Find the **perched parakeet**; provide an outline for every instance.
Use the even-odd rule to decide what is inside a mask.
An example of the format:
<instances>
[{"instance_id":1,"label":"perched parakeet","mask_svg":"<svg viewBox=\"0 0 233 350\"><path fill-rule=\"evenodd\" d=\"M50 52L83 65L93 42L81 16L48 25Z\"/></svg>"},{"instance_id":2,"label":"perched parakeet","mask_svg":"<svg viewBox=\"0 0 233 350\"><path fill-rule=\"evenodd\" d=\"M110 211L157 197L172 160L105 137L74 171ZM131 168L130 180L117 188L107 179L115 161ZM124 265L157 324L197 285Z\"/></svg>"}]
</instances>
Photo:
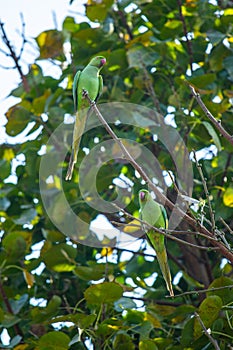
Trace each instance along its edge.
<instances>
[{"instance_id":1,"label":"perched parakeet","mask_svg":"<svg viewBox=\"0 0 233 350\"><path fill-rule=\"evenodd\" d=\"M141 190L139 193L139 200L141 215L141 219L149 224L158 228L166 229L168 227L168 223L167 214L165 208L154 200L150 194L147 190ZM168 290L171 296L174 296L171 280L171 276L167 256L164 239L164 235L155 232L155 230L147 228L149 229L145 232L150 243L155 250L159 265L166 283L167 290Z\"/></svg>"},{"instance_id":2,"label":"perched parakeet","mask_svg":"<svg viewBox=\"0 0 233 350\"><path fill-rule=\"evenodd\" d=\"M74 106L76 115L73 136L72 151L66 176L66 180L71 180L74 166L77 160L77 156L82 133L83 133L88 115L88 113L82 113L81 110L86 108L90 105L87 100L83 98L83 90L87 91L89 96L92 101L96 101L101 93L103 88L103 81L102 77L99 73L101 69L106 62L105 57L101 56L97 56L92 59L89 63L82 71L78 71L74 77L73 88L73 94Z\"/></svg>"}]
</instances>

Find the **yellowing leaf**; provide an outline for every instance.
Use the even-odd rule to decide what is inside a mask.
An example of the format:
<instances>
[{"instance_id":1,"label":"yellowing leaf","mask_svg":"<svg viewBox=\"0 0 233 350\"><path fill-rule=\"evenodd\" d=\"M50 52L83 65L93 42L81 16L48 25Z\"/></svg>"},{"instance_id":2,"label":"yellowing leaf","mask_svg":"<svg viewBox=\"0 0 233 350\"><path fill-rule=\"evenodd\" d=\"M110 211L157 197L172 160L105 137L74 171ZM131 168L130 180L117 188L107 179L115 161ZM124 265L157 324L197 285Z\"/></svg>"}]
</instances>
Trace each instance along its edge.
<instances>
[{"instance_id":1,"label":"yellowing leaf","mask_svg":"<svg viewBox=\"0 0 233 350\"><path fill-rule=\"evenodd\" d=\"M108 256L112 255L113 251L113 249L111 248L103 248L101 252L101 256Z\"/></svg>"},{"instance_id":2,"label":"yellowing leaf","mask_svg":"<svg viewBox=\"0 0 233 350\"><path fill-rule=\"evenodd\" d=\"M124 227L122 231L126 233L132 233L137 231L141 229L141 225L139 221L135 219L133 220L128 224Z\"/></svg>"},{"instance_id":3,"label":"yellowing leaf","mask_svg":"<svg viewBox=\"0 0 233 350\"><path fill-rule=\"evenodd\" d=\"M144 320L147 320L151 322L155 328L162 328L162 326L159 320L153 315L151 313L145 312L145 315Z\"/></svg>"},{"instance_id":4,"label":"yellowing leaf","mask_svg":"<svg viewBox=\"0 0 233 350\"><path fill-rule=\"evenodd\" d=\"M24 278L28 286L28 288L31 288L33 285L35 280L33 275L30 273L25 269L23 271Z\"/></svg>"},{"instance_id":5,"label":"yellowing leaf","mask_svg":"<svg viewBox=\"0 0 233 350\"><path fill-rule=\"evenodd\" d=\"M224 193L223 198L223 202L225 206L229 207L233 207L233 187L228 187Z\"/></svg>"},{"instance_id":6,"label":"yellowing leaf","mask_svg":"<svg viewBox=\"0 0 233 350\"><path fill-rule=\"evenodd\" d=\"M13 150L9 148L10 149L5 149L3 155L3 159L7 160L5 161L10 161L14 158L14 154Z\"/></svg>"},{"instance_id":7,"label":"yellowing leaf","mask_svg":"<svg viewBox=\"0 0 233 350\"><path fill-rule=\"evenodd\" d=\"M224 16L232 15L233 17L233 9L231 8L224 10Z\"/></svg>"},{"instance_id":8,"label":"yellowing leaf","mask_svg":"<svg viewBox=\"0 0 233 350\"><path fill-rule=\"evenodd\" d=\"M37 42L40 48L40 58L46 59L47 58L53 58L59 56L64 53L63 52L63 37L62 33L56 30L49 30L41 33L36 39Z\"/></svg>"},{"instance_id":9,"label":"yellowing leaf","mask_svg":"<svg viewBox=\"0 0 233 350\"><path fill-rule=\"evenodd\" d=\"M22 344L18 345L15 347L14 346L14 350L26 350L28 346L28 344Z\"/></svg>"}]
</instances>

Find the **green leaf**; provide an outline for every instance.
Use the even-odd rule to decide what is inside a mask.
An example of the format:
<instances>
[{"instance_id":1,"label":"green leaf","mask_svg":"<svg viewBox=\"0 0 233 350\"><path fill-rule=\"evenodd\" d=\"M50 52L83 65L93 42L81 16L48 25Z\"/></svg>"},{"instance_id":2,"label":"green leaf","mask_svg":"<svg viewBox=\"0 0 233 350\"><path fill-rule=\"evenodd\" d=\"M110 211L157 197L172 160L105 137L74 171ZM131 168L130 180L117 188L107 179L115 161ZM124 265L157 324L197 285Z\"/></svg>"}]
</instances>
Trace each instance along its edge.
<instances>
[{"instance_id":1,"label":"green leaf","mask_svg":"<svg viewBox=\"0 0 233 350\"><path fill-rule=\"evenodd\" d=\"M16 324L20 322L21 319L18 317L14 315L7 313L5 313L3 321L1 322L1 326L5 328L9 328Z\"/></svg>"},{"instance_id":2,"label":"green leaf","mask_svg":"<svg viewBox=\"0 0 233 350\"><path fill-rule=\"evenodd\" d=\"M96 318L96 315L94 314L88 315L84 314L80 314L78 313L73 315L72 319L75 324L77 324L77 326L83 330L84 329L86 329L91 326L94 322Z\"/></svg>"},{"instance_id":3,"label":"green leaf","mask_svg":"<svg viewBox=\"0 0 233 350\"><path fill-rule=\"evenodd\" d=\"M45 312L49 315L51 314L52 315L55 313L60 306L62 301L60 297L56 295L53 295L51 299L45 309Z\"/></svg>"},{"instance_id":4,"label":"green leaf","mask_svg":"<svg viewBox=\"0 0 233 350\"><path fill-rule=\"evenodd\" d=\"M18 300L11 300L10 302L12 309L12 310L15 315L19 313L19 312L26 303L28 299L28 294L23 294L23 296L22 294Z\"/></svg>"},{"instance_id":5,"label":"green leaf","mask_svg":"<svg viewBox=\"0 0 233 350\"><path fill-rule=\"evenodd\" d=\"M36 39L37 42L40 49L40 57L41 59L54 58L62 55L63 57L63 37L62 32L60 32L56 30L49 30L41 33Z\"/></svg>"},{"instance_id":6,"label":"green leaf","mask_svg":"<svg viewBox=\"0 0 233 350\"><path fill-rule=\"evenodd\" d=\"M10 162L5 160L6 159L0 159L0 166L1 170L0 175L0 179L3 180L9 176L11 172L11 166Z\"/></svg>"},{"instance_id":7,"label":"green leaf","mask_svg":"<svg viewBox=\"0 0 233 350\"><path fill-rule=\"evenodd\" d=\"M136 304L132 299L124 297L123 297L118 300L114 302L114 307L117 312L122 312L124 310L136 308Z\"/></svg>"},{"instance_id":8,"label":"green leaf","mask_svg":"<svg viewBox=\"0 0 233 350\"><path fill-rule=\"evenodd\" d=\"M203 88L208 89L206 88L212 89L211 85L216 79L216 75L213 73L209 73L207 74L203 74L189 78L188 80L190 83L198 88L203 89Z\"/></svg>"},{"instance_id":9,"label":"green leaf","mask_svg":"<svg viewBox=\"0 0 233 350\"><path fill-rule=\"evenodd\" d=\"M150 65L154 65L159 56L157 53L150 49L137 44L129 49L127 52L127 56L129 64L129 67L144 68Z\"/></svg>"},{"instance_id":10,"label":"green leaf","mask_svg":"<svg viewBox=\"0 0 233 350\"><path fill-rule=\"evenodd\" d=\"M102 22L105 18L110 7L113 5L114 1L115 0L103 0L96 2L98 1L93 0L89 0L88 3L88 5L86 7L86 15L92 22L98 21Z\"/></svg>"},{"instance_id":11,"label":"green leaf","mask_svg":"<svg viewBox=\"0 0 233 350\"><path fill-rule=\"evenodd\" d=\"M21 233L19 232L12 232L3 236L2 246L4 250L5 250L7 254L7 258L8 262L12 263L17 261L24 256L27 246L25 239Z\"/></svg>"},{"instance_id":12,"label":"green leaf","mask_svg":"<svg viewBox=\"0 0 233 350\"><path fill-rule=\"evenodd\" d=\"M220 71L223 67L223 62L225 58L229 55L230 55L230 51L222 42L213 48L209 56L209 60L210 68L213 72Z\"/></svg>"},{"instance_id":13,"label":"green leaf","mask_svg":"<svg viewBox=\"0 0 233 350\"><path fill-rule=\"evenodd\" d=\"M84 293L85 298L88 303L91 304L96 305L100 305L106 303L106 304L110 304L119 299L122 295L123 291L122 287L118 284L114 282L104 282L102 283L90 286Z\"/></svg>"},{"instance_id":14,"label":"green leaf","mask_svg":"<svg viewBox=\"0 0 233 350\"><path fill-rule=\"evenodd\" d=\"M158 348L156 344L151 340L147 339L148 340L143 340L139 342L139 350L158 350Z\"/></svg>"},{"instance_id":15,"label":"green leaf","mask_svg":"<svg viewBox=\"0 0 233 350\"><path fill-rule=\"evenodd\" d=\"M205 299L204 299L199 308L199 309L198 313L202 321L207 329L211 327L214 322L217 318L222 307L222 300L219 296L215 295L211 295L213 296L209 296ZM199 338L203 333L203 329L198 320L198 319L195 318L194 323L194 335L195 339Z\"/></svg>"},{"instance_id":16,"label":"green leaf","mask_svg":"<svg viewBox=\"0 0 233 350\"><path fill-rule=\"evenodd\" d=\"M20 343L21 339L22 341L22 336L18 335L15 336L11 339L10 344L6 347L10 349L15 349L15 346Z\"/></svg>"},{"instance_id":17,"label":"green leaf","mask_svg":"<svg viewBox=\"0 0 233 350\"><path fill-rule=\"evenodd\" d=\"M0 211L6 211L9 207L11 204L11 202L5 197L1 198L0 199ZM1 168L1 163L0 166Z\"/></svg>"},{"instance_id":18,"label":"green leaf","mask_svg":"<svg viewBox=\"0 0 233 350\"><path fill-rule=\"evenodd\" d=\"M222 147L221 148L221 143L217 133L216 132L214 128L209 122L204 121L202 122L209 134L211 136L214 143L219 151L220 151Z\"/></svg>"},{"instance_id":19,"label":"green leaf","mask_svg":"<svg viewBox=\"0 0 233 350\"><path fill-rule=\"evenodd\" d=\"M77 250L73 247L64 243L59 243L61 244L54 245L49 248L49 249L42 253L41 257L42 257L45 263L48 268L53 270L59 272L73 271L75 267L75 263L71 261L76 258L77 252Z\"/></svg>"},{"instance_id":20,"label":"green leaf","mask_svg":"<svg viewBox=\"0 0 233 350\"><path fill-rule=\"evenodd\" d=\"M0 308L0 323L3 321L4 317L4 312L2 308Z\"/></svg>"},{"instance_id":21,"label":"green leaf","mask_svg":"<svg viewBox=\"0 0 233 350\"><path fill-rule=\"evenodd\" d=\"M105 266L103 265L97 266L100 264L96 264L96 265L92 267L82 266L78 266L74 269L74 273L80 278L87 281L94 280L98 280L102 278L105 271Z\"/></svg>"},{"instance_id":22,"label":"green leaf","mask_svg":"<svg viewBox=\"0 0 233 350\"><path fill-rule=\"evenodd\" d=\"M31 224L31 223L35 218L37 215L37 211L33 208L31 208L27 210L24 210L22 214L21 214L19 218L16 218L12 221L18 225L20 225Z\"/></svg>"},{"instance_id":23,"label":"green leaf","mask_svg":"<svg viewBox=\"0 0 233 350\"><path fill-rule=\"evenodd\" d=\"M232 287L228 287L228 289L227 286L232 286L233 284L233 279L232 279L228 277L222 276L220 277L215 279L209 286L209 290L207 293L208 296L213 296L215 295L221 298L224 305L226 305L231 302L232 302L232 297L233 289ZM218 288L220 287L227 287L219 290L210 290L213 288Z\"/></svg>"},{"instance_id":24,"label":"green leaf","mask_svg":"<svg viewBox=\"0 0 233 350\"><path fill-rule=\"evenodd\" d=\"M64 333L60 331L53 331L52 332L48 332L48 333L43 335L39 340L38 345L38 350L55 350L53 349L60 350L67 350L69 347L70 338Z\"/></svg>"},{"instance_id":25,"label":"green leaf","mask_svg":"<svg viewBox=\"0 0 233 350\"><path fill-rule=\"evenodd\" d=\"M113 345L113 349L116 350L134 350L135 348L135 347L130 336L126 334L117 334L114 340Z\"/></svg>"},{"instance_id":26,"label":"green leaf","mask_svg":"<svg viewBox=\"0 0 233 350\"><path fill-rule=\"evenodd\" d=\"M8 120L8 122L6 126L6 131L10 136L14 136L18 134L23 131L31 120L30 119L30 112L19 104L12 107L7 111L6 116Z\"/></svg>"},{"instance_id":27,"label":"green leaf","mask_svg":"<svg viewBox=\"0 0 233 350\"><path fill-rule=\"evenodd\" d=\"M59 296L55 295L51 298L51 299L46 307L34 307L31 311L31 316L33 320L34 323L41 323L45 322L47 323L51 322L50 323L56 322L54 320L57 313L61 304L61 299Z\"/></svg>"},{"instance_id":28,"label":"green leaf","mask_svg":"<svg viewBox=\"0 0 233 350\"><path fill-rule=\"evenodd\" d=\"M185 347L189 345L190 345L193 340L194 326L194 318L192 318L188 320L188 321L185 325L182 331L181 336L181 344Z\"/></svg>"}]
</instances>

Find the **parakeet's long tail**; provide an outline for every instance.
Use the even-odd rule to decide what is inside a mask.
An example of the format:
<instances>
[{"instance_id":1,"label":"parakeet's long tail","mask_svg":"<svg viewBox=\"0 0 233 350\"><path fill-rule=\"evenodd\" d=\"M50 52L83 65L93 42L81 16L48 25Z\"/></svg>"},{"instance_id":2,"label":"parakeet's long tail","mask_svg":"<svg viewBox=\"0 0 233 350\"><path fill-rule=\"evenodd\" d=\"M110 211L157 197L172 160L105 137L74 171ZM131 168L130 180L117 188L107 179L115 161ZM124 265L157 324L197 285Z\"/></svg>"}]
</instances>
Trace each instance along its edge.
<instances>
[{"instance_id":1,"label":"parakeet's long tail","mask_svg":"<svg viewBox=\"0 0 233 350\"><path fill-rule=\"evenodd\" d=\"M82 135L84 132L85 127L86 123L86 120L89 114L89 112L85 114L82 115L81 112L76 112L76 116L74 128L73 137L72 151L69 162L67 173L65 179L66 180L71 180L74 168L75 163L77 162L77 158L80 144Z\"/></svg>"},{"instance_id":2,"label":"parakeet's long tail","mask_svg":"<svg viewBox=\"0 0 233 350\"><path fill-rule=\"evenodd\" d=\"M164 250L160 252L156 251L156 254L164 279L165 280L167 289L172 297L174 296L173 288L172 287L171 276L169 267L168 262L166 250L164 248Z\"/></svg>"}]
</instances>

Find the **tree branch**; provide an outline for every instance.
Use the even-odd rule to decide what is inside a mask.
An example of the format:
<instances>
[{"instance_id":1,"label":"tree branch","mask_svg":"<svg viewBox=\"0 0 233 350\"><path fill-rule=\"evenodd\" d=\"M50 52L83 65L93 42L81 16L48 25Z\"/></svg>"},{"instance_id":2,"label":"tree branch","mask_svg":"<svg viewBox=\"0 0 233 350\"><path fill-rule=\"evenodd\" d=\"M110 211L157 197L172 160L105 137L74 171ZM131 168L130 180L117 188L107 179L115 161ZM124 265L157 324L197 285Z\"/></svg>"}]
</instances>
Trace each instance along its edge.
<instances>
[{"instance_id":1,"label":"tree branch","mask_svg":"<svg viewBox=\"0 0 233 350\"><path fill-rule=\"evenodd\" d=\"M14 315L14 313L8 298L6 294L1 281L0 282L0 294L6 306L6 310L11 314ZM18 324L14 324L16 325L13 325L13 327L15 331L16 335L20 335L23 336L23 334L20 328L19 328Z\"/></svg>"},{"instance_id":2,"label":"tree branch","mask_svg":"<svg viewBox=\"0 0 233 350\"><path fill-rule=\"evenodd\" d=\"M200 175L204 190L206 198L207 198L209 208L209 212L211 221L211 227L213 235L215 232L215 220L214 213L212 209L212 207L208 190L207 186L202 170L201 165L198 161L196 157L195 151L194 153L194 159L196 163L196 164L199 174Z\"/></svg>"},{"instance_id":3,"label":"tree branch","mask_svg":"<svg viewBox=\"0 0 233 350\"><path fill-rule=\"evenodd\" d=\"M229 285L227 286L218 287L203 289L201 290L189 291L178 294L175 295L174 298L188 295L197 294L205 293L214 291L219 290L228 289L232 289L233 287L233 285ZM171 296L167 295L169 296L166 296L166 298L170 298Z\"/></svg>"},{"instance_id":4,"label":"tree branch","mask_svg":"<svg viewBox=\"0 0 233 350\"><path fill-rule=\"evenodd\" d=\"M233 265L233 252L221 242L216 240L214 234L194 219L173 203L161 192L159 190L153 182L147 175L146 173L141 167L134 159L128 151L121 141L110 127L100 112L96 105L94 101L91 101L87 91L83 90L83 97L87 99L92 109L104 127L109 134L117 143L121 149L124 156L130 163L138 172L145 181L151 188L157 197L164 203L172 210L179 215L189 224L194 228L199 230L200 232L204 234L207 239L214 238L214 240L211 240L212 244L219 249L222 255L226 257ZM161 229L161 233L163 232Z\"/></svg>"},{"instance_id":5,"label":"tree branch","mask_svg":"<svg viewBox=\"0 0 233 350\"><path fill-rule=\"evenodd\" d=\"M199 93L197 92L196 91L193 86L189 85L190 89L192 94L203 111L208 119L212 122L222 135L223 137L233 145L233 135L231 135L225 130L221 124L221 121L218 121L212 114L205 105L201 98Z\"/></svg>"},{"instance_id":6,"label":"tree branch","mask_svg":"<svg viewBox=\"0 0 233 350\"><path fill-rule=\"evenodd\" d=\"M134 225L136 229L136 227L141 228L142 225L145 226L149 229L152 229L157 232L163 235L168 238L179 242L180 243L188 245L199 249L205 250L220 249L218 248L213 248L196 245L186 241L180 239L171 234L169 234L174 232L173 230L159 229L156 227L147 223L147 222L138 218L136 218L132 215L116 205L115 206L116 208L121 211L127 216L132 219L138 221L141 225ZM187 234L188 233L190 234L191 232L186 231L185 233ZM195 234L198 234L196 231ZM216 241L215 237L214 240L215 241ZM180 233L179 230L178 233Z\"/></svg>"},{"instance_id":7,"label":"tree branch","mask_svg":"<svg viewBox=\"0 0 233 350\"><path fill-rule=\"evenodd\" d=\"M24 74L23 73L21 66L19 62L20 61L23 50L23 46L25 42L24 33L23 34L23 43L19 55L17 55L15 51L8 38L4 28L4 23L0 22L0 28L2 33L2 37L3 41L7 47L10 53L9 55L13 60L15 64L15 68L16 68L22 80L23 85L26 92L28 93L30 90L28 83Z\"/></svg>"},{"instance_id":8,"label":"tree branch","mask_svg":"<svg viewBox=\"0 0 233 350\"><path fill-rule=\"evenodd\" d=\"M208 338L209 340L213 345L215 349L216 350L221 350L217 342L211 335L205 326L202 320L197 312L194 313L194 314L197 320L201 326L205 334Z\"/></svg>"},{"instance_id":9,"label":"tree branch","mask_svg":"<svg viewBox=\"0 0 233 350\"><path fill-rule=\"evenodd\" d=\"M177 0L178 5L179 9L179 13L181 22L182 22L184 34L187 42L187 50L189 55L190 63L189 61L191 73L193 72L193 57L192 44L188 36L188 32L184 16L182 12L182 5L181 0Z\"/></svg>"}]
</instances>

